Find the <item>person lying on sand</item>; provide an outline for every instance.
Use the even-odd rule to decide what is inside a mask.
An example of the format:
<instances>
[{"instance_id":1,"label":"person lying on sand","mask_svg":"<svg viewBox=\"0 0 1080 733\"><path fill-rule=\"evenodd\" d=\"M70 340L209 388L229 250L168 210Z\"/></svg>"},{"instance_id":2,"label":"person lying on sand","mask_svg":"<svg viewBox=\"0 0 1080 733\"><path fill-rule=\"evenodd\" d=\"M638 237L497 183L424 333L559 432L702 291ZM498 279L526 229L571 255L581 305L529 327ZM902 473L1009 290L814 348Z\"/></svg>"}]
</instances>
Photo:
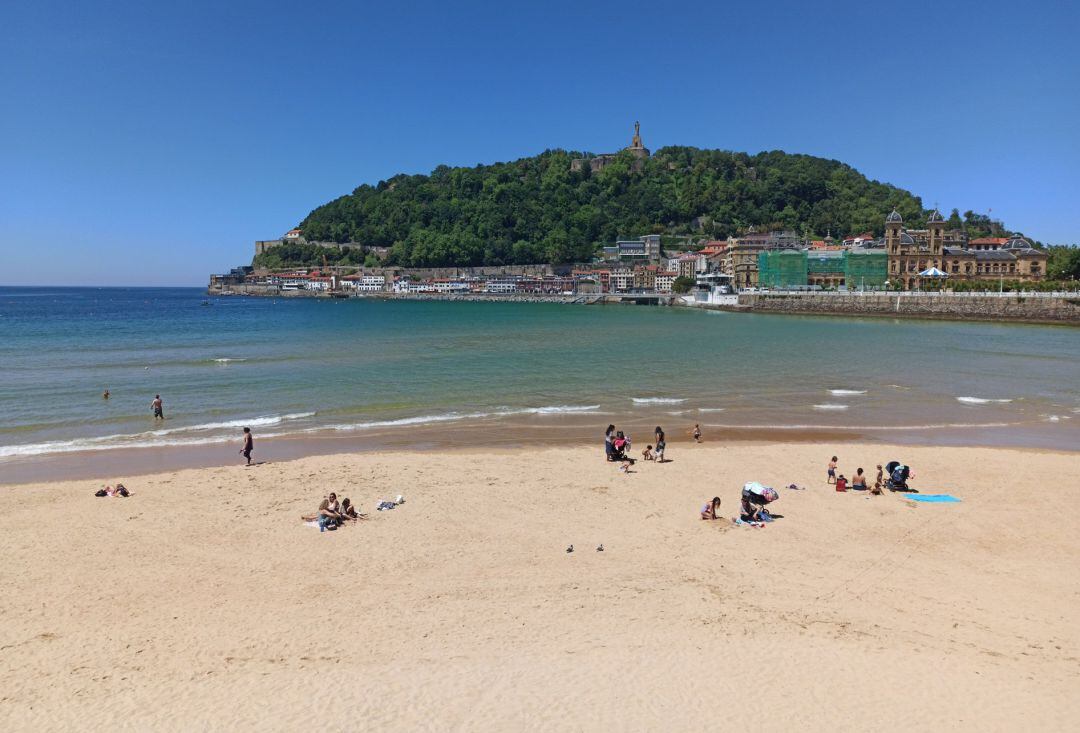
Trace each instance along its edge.
<instances>
[{"instance_id":1,"label":"person lying on sand","mask_svg":"<svg viewBox=\"0 0 1080 733\"><path fill-rule=\"evenodd\" d=\"M701 520L714 520L718 519L718 513L721 503L721 499L718 497L714 497L711 502L704 505L701 511Z\"/></svg>"},{"instance_id":2,"label":"person lying on sand","mask_svg":"<svg viewBox=\"0 0 1080 733\"><path fill-rule=\"evenodd\" d=\"M104 487L95 493L95 496L100 497L128 497L130 493L123 484L117 483L115 487L110 485Z\"/></svg>"}]
</instances>

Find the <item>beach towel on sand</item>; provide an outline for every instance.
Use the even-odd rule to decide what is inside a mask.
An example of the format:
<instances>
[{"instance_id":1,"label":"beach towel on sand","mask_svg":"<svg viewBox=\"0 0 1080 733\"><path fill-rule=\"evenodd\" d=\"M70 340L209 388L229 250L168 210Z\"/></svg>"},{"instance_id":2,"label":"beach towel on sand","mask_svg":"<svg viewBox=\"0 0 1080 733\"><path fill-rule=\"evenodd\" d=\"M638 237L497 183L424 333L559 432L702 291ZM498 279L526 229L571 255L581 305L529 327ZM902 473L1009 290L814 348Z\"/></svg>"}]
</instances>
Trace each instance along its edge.
<instances>
[{"instance_id":1,"label":"beach towel on sand","mask_svg":"<svg viewBox=\"0 0 1080 733\"><path fill-rule=\"evenodd\" d=\"M962 500L949 494L906 494L903 498L915 501L930 503L957 503Z\"/></svg>"}]
</instances>

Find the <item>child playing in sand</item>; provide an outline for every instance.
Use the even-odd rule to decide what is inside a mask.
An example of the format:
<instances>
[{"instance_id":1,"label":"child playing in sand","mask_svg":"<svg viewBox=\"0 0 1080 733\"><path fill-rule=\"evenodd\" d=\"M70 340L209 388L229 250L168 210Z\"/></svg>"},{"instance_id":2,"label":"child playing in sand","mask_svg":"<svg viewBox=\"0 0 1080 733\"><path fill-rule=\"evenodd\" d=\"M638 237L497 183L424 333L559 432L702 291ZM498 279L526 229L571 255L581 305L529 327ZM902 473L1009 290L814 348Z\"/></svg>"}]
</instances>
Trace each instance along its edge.
<instances>
[{"instance_id":1,"label":"child playing in sand","mask_svg":"<svg viewBox=\"0 0 1080 733\"><path fill-rule=\"evenodd\" d=\"M644 461L650 461L654 460L653 449L653 445L648 445L642 452L642 457Z\"/></svg>"},{"instance_id":2,"label":"child playing in sand","mask_svg":"<svg viewBox=\"0 0 1080 733\"><path fill-rule=\"evenodd\" d=\"M714 497L711 502L704 505L701 511L701 520L714 520L718 518L718 511L721 504L721 499L718 497Z\"/></svg>"},{"instance_id":3,"label":"child playing in sand","mask_svg":"<svg viewBox=\"0 0 1080 733\"><path fill-rule=\"evenodd\" d=\"M836 484L836 472L838 464L838 460L837 456L833 456L829 462L827 468L827 484Z\"/></svg>"}]
</instances>

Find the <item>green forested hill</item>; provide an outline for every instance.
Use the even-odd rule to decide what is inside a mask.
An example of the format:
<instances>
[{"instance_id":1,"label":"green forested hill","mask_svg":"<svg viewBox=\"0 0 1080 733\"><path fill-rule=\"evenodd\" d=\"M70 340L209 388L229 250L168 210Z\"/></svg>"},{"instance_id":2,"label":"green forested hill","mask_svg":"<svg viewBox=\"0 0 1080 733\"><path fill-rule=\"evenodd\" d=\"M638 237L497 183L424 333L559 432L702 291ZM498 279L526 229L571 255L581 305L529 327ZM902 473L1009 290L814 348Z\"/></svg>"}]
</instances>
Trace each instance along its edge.
<instances>
[{"instance_id":1,"label":"green forested hill","mask_svg":"<svg viewBox=\"0 0 1080 733\"><path fill-rule=\"evenodd\" d=\"M300 226L307 241L356 242L371 246L391 246L391 261L403 266L433 266L588 261L599 244L648 233L691 234L720 238L741 233L751 226L761 229L786 228L820 236L882 231L885 216L895 205L909 226L919 225L926 213L919 198L901 189L872 180L839 161L773 151L755 155L684 147L663 147L635 171L635 159L626 152L598 173L571 172L571 160L581 155L556 149L512 162L464 168L437 167L430 175L400 175L374 186L365 185L312 211Z\"/></svg>"}]
</instances>

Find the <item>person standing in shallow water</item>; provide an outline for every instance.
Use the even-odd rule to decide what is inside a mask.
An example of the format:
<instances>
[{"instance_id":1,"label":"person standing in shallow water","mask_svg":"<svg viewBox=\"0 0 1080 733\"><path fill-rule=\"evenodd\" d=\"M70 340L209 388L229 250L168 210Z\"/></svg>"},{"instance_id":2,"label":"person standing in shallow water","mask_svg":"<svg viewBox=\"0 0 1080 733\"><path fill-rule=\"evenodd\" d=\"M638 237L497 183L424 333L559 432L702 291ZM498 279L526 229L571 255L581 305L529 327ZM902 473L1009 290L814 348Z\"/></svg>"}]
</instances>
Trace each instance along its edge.
<instances>
[{"instance_id":1,"label":"person standing in shallow water","mask_svg":"<svg viewBox=\"0 0 1080 733\"><path fill-rule=\"evenodd\" d=\"M163 403L159 393L151 403L153 414L155 419L164 419L163 412Z\"/></svg>"},{"instance_id":2,"label":"person standing in shallow water","mask_svg":"<svg viewBox=\"0 0 1080 733\"><path fill-rule=\"evenodd\" d=\"M240 454L244 456L248 465L252 465L251 456L253 449L253 437L249 427L243 427L243 446L240 452Z\"/></svg>"}]
</instances>

